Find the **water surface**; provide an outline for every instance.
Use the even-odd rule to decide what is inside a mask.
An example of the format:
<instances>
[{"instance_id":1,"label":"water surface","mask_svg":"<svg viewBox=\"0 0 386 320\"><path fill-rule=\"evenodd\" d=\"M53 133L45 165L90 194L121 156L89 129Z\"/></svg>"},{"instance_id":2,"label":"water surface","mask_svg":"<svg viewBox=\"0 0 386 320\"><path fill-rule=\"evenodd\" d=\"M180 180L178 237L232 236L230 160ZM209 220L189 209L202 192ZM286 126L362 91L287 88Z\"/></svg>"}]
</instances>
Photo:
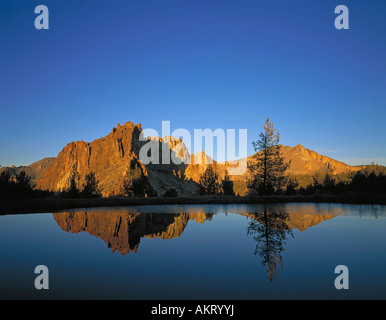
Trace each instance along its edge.
<instances>
[{"instance_id":1,"label":"water surface","mask_svg":"<svg viewBox=\"0 0 386 320\"><path fill-rule=\"evenodd\" d=\"M49 214L8 215L0 217L0 299L9 299L181 299L386 299L386 207L373 205L299 204L267 205L188 205L140 206L133 208L106 208L74 210ZM37 265L46 265L49 270L49 290L36 290L34 286L35 277L34 270ZM337 265L346 265L349 269L349 290L337 290L334 285L335 276L334 270Z\"/></svg>"}]
</instances>

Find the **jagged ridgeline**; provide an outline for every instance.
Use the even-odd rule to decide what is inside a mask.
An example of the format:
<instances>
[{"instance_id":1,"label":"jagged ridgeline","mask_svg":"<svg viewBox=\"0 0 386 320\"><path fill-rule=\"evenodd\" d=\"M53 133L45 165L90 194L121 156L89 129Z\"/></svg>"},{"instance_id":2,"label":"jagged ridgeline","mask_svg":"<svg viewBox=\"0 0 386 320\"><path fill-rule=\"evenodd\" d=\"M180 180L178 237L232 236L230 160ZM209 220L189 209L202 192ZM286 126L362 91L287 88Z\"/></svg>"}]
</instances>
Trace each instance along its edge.
<instances>
[{"instance_id":1,"label":"jagged ridgeline","mask_svg":"<svg viewBox=\"0 0 386 320\"><path fill-rule=\"evenodd\" d=\"M139 154L141 147L148 141L140 141L141 125L128 122L123 125L118 125L106 136L91 142L78 141L67 144L56 158L44 159L27 167L7 168L0 168L0 170L10 170L13 175L23 170L32 177L32 181L38 189L53 191L63 191L69 188L71 177L76 176L78 188L85 183L87 175L93 172L98 181L103 196L118 195L122 194L123 179L132 176L143 177L146 183L145 196L157 195L161 196L170 188L175 188L179 196L190 196L197 195L198 189L198 182L208 166L212 166L220 178L224 177L230 164L213 161L209 164L211 159L203 151L194 155L189 153L180 139L169 137L148 137L153 141L159 144L159 151L165 146L171 150L180 142L183 150L177 153L178 157L189 157L191 163L173 164L151 164L145 165L140 161ZM363 169L364 166L351 166L319 154L300 145L294 147L282 146L281 149L285 162L291 162L285 174L297 178L302 187L313 182L313 177L317 175L323 176L327 173L343 177ZM234 190L236 194L245 195L247 191L248 170L244 175L229 177L234 183ZM255 156L253 155L247 158L248 166L255 161Z\"/></svg>"}]
</instances>

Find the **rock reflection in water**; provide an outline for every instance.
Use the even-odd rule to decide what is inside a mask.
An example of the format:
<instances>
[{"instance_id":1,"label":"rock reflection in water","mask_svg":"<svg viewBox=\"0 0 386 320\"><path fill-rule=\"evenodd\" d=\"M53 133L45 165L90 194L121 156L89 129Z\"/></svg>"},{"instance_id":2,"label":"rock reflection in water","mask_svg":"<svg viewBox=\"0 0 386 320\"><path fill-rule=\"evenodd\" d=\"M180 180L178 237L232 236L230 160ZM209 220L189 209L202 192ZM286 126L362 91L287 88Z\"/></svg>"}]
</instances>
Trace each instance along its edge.
<instances>
[{"instance_id":1,"label":"rock reflection in water","mask_svg":"<svg viewBox=\"0 0 386 320\"><path fill-rule=\"evenodd\" d=\"M174 213L160 212L155 213L147 212L138 212L126 209L108 209L84 211L74 211L58 213L53 213L53 217L61 229L70 233L86 232L103 240L112 252L118 252L123 255L137 252L142 238L154 239L158 238L165 239L179 238L187 226L189 221L194 221L202 224L208 220L212 220L214 213L205 213L209 208L195 208L196 212L190 208L190 213L177 213L182 211L174 211ZM271 282L277 275L279 268L283 268L283 256L284 248L288 236L293 236L292 230L296 229L302 232L325 221L333 218L338 215L344 214L344 210L324 210L318 206L304 205L300 207L295 205L261 205L261 207L254 207L254 211L242 211L249 208L241 208L232 213L248 217L247 235L252 237L257 242L254 254L261 257L263 266L267 268L268 277Z\"/></svg>"},{"instance_id":2,"label":"rock reflection in water","mask_svg":"<svg viewBox=\"0 0 386 320\"><path fill-rule=\"evenodd\" d=\"M213 214L209 213L183 213L179 214L135 213L130 213L123 211L115 211L111 212L107 211L73 211L75 212L53 213L53 217L62 230L72 233L86 232L103 240L113 252L117 251L123 255L133 252L136 253L142 237L151 238L171 239L180 236L186 227L189 221L195 221L201 223L212 219Z\"/></svg>"}]
</instances>

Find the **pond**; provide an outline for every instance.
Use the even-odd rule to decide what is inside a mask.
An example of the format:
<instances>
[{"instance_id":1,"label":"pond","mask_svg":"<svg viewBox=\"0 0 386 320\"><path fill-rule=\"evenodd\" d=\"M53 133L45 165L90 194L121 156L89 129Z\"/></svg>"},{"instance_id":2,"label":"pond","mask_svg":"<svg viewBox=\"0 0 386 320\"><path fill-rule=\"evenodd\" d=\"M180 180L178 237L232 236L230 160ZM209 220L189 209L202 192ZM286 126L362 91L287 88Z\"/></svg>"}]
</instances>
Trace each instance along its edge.
<instances>
[{"instance_id":1,"label":"pond","mask_svg":"<svg viewBox=\"0 0 386 320\"><path fill-rule=\"evenodd\" d=\"M386 299L386 206L296 203L289 204L225 205L174 205L78 209L64 212L0 216L0 299L259 299ZM46 265L49 271L49 290L36 290L34 283L39 274L34 274L35 266ZM335 280L339 275L334 272L338 265L347 266L349 288L338 290L335 286Z\"/></svg>"}]
</instances>

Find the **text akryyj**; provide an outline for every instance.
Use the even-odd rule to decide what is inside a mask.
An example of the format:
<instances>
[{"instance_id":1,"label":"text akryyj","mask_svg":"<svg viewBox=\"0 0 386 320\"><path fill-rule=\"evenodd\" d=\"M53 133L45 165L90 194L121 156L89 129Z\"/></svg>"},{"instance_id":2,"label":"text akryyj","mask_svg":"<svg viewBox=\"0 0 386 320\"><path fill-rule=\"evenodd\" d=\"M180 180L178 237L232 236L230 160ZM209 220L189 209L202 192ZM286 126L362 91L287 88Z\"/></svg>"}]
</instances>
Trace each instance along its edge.
<instances>
[{"instance_id":1,"label":"text akryyj","mask_svg":"<svg viewBox=\"0 0 386 320\"><path fill-rule=\"evenodd\" d=\"M152 307L151 315L176 315L182 317L185 312L193 313L197 315L215 315L213 314L220 315L227 315L231 317L234 315L234 305L198 305L194 310L190 309L186 309L186 307L169 307L163 306L162 307L160 303L157 307Z\"/></svg>"}]
</instances>

